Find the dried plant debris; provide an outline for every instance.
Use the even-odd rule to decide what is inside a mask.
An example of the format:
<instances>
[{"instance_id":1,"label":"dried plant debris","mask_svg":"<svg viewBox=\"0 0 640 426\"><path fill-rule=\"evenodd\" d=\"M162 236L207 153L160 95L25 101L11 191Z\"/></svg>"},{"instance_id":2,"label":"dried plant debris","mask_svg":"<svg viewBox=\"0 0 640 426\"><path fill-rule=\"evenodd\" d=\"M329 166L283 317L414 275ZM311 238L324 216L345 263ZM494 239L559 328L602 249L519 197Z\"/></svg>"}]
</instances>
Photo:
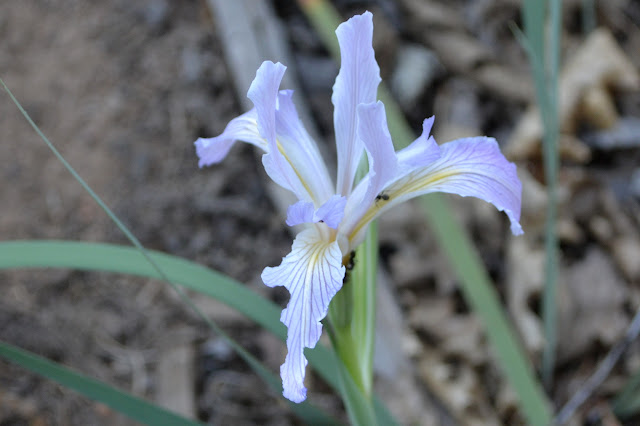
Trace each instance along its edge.
<instances>
[{"instance_id":1,"label":"dried plant debris","mask_svg":"<svg viewBox=\"0 0 640 426\"><path fill-rule=\"evenodd\" d=\"M625 304L628 293L627 285L616 270L609 257L597 248L592 248L581 261L566 268L559 281L558 314L558 361L562 363L578 357L586 352L596 343L609 346L621 338L630 319L625 313Z\"/></svg>"},{"instance_id":2,"label":"dried plant debris","mask_svg":"<svg viewBox=\"0 0 640 426\"><path fill-rule=\"evenodd\" d=\"M203 3L150 0L132 6L125 0L93 4L64 0L54 9L34 0L8 2L0 21L0 34L8 48L0 50L2 75L49 135L148 246L198 260L258 289L260 265L275 263L291 247L277 205L287 204L258 183L255 155L240 147L235 160L198 174L191 142L197 135L215 135L243 108L234 90L232 66L224 57L218 25ZM506 238L504 218L481 203L450 197L457 218L471 234L534 364L544 345L540 316L544 255L542 245L547 196L541 179L540 142L542 135L526 56L507 26L520 18L520 0L437 0L335 1L344 18L368 9L375 13L375 46L383 73L416 130L426 116L438 116L435 132L438 142L473 134L491 134L507 145L523 183L522 237ZM565 2L565 27L560 109L562 125L558 231L561 247L559 364L550 397L556 405L564 403L596 368L640 304L640 120L639 80L640 8L633 0L596 1L600 28L585 39L578 28L582 1ZM175 408L210 422L241 424L298 424L292 414L226 346L210 335L171 293L154 282L72 273L3 273L6 290L0 313L2 339L56 359L151 399L180 402ZM461 298L455 275L437 245L418 205L410 203L383 216L380 231L382 265L389 271L388 315L400 306L400 320L393 318L394 331L393 350L411 361L401 365L402 378L391 383L380 374L377 389L401 420L409 424L521 425L516 398L485 341L482 326ZM122 241L120 236L44 148L28 143L34 138L9 103L0 102L0 129L8 143L0 145L0 157L13 160L0 168L7 182L0 197L10 207L0 218L1 239L48 238ZM49 424L53 418L68 424L129 424L112 411L4 363L0 369L0 423ZM272 2L279 15L268 19L279 24L301 84L295 100L308 99L329 155L333 149L331 90L338 69L294 2ZM283 356L283 344L220 302L196 297L197 305L236 336L276 372ZM615 424L609 401L640 366L640 345L633 345L591 402L570 421L580 426L590 419ZM316 375L309 376L316 404L345 420L342 403ZM192 331L172 346L166 330ZM167 365L176 365L183 380L177 388ZM287 296L264 292L284 304Z\"/></svg>"},{"instance_id":3,"label":"dried plant debris","mask_svg":"<svg viewBox=\"0 0 640 426\"><path fill-rule=\"evenodd\" d=\"M594 31L567 62L561 73L559 83L559 112L562 137L560 141L561 157L579 163L586 163L590 158L590 150L577 139L576 133L579 127L587 125L597 129L611 128L617 123L619 115L615 108L614 91L636 91L640 89L640 75L625 53L621 49L609 31L605 29ZM522 160L540 157L540 146L543 130L538 110L533 102L528 111L520 120L515 129L506 151L511 158Z\"/></svg>"}]
</instances>

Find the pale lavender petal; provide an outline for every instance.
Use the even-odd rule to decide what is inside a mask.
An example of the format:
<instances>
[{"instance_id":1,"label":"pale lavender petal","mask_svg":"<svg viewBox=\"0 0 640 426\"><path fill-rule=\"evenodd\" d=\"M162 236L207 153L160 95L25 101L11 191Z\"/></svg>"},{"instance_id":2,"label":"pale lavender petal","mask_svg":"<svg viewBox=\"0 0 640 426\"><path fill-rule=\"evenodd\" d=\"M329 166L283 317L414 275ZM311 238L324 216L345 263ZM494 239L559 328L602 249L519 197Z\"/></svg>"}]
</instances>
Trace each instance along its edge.
<instances>
[{"instance_id":1,"label":"pale lavender petal","mask_svg":"<svg viewBox=\"0 0 640 426\"><path fill-rule=\"evenodd\" d=\"M350 196L346 207L345 220L341 227L341 232L347 232L360 221L361 217L376 203L385 203L382 192L387 183L396 177L399 170L398 161L388 129L384 105L381 101L373 103L358 105L358 136L363 142L366 149L369 165L369 172L361 181Z\"/></svg>"},{"instance_id":2,"label":"pale lavender petal","mask_svg":"<svg viewBox=\"0 0 640 426\"><path fill-rule=\"evenodd\" d=\"M359 104L372 102L376 100L377 89L381 79L378 65L375 59L372 43L373 30L372 13L367 12L355 16L340 25L336 31L341 51L341 67L333 88L332 101L334 105L334 121L336 141L338 173L337 178L337 193L348 196L351 192L355 173L363 151L362 143L357 137L357 114L356 109Z\"/></svg>"},{"instance_id":3,"label":"pale lavender petal","mask_svg":"<svg viewBox=\"0 0 640 426\"><path fill-rule=\"evenodd\" d=\"M326 316L329 303L342 285L346 268L342 264L342 254L336 241L328 242L322 239L315 228L310 228L298 234L293 244L291 253L286 256L278 267L266 267L262 274L262 280L268 287L285 286L291 295L287 308L282 311L281 320L288 328L287 339L288 354L280 370L284 388L283 395L294 402L302 402L306 397L306 389L304 385L305 369L307 361L304 355L304 348L314 348L319 339L322 329L321 320Z\"/></svg>"},{"instance_id":4,"label":"pale lavender petal","mask_svg":"<svg viewBox=\"0 0 640 426\"><path fill-rule=\"evenodd\" d=\"M289 206L287 210L287 215L286 224L289 226L293 226L305 223L310 223L314 222L314 206L312 202L303 201L299 201L294 204Z\"/></svg>"},{"instance_id":5,"label":"pale lavender petal","mask_svg":"<svg viewBox=\"0 0 640 426\"><path fill-rule=\"evenodd\" d=\"M257 122L260 135L266 140L268 147L267 152L262 159L263 164L268 175L280 186L293 192L299 199L308 201L312 199L309 189L302 182L291 164L279 149L276 133L276 110L278 99L279 86L286 68L283 64L265 61L257 71L256 76L249 89L248 96L254 104L257 116Z\"/></svg>"},{"instance_id":6,"label":"pale lavender petal","mask_svg":"<svg viewBox=\"0 0 640 426\"><path fill-rule=\"evenodd\" d=\"M268 61L264 61L257 71L256 76L249 89L247 96L253 102L256 111L258 128L260 133L266 140L272 151L276 146L276 105L279 88L281 81L286 70L286 67L280 63L275 63Z\"/></svg>"},{"instance_id":7,"label":"pale lavender petal","mask_svg":"<svg viewBox=\"0 0 640 426\"><path fill-rule=\"evenodd\" d=\"M333 184L321 155L317 146L304 127L298 116L295 106L292 100L293 90L280 90L277 99L276 126L277 140L281 147L286 159L309 194L309 198L319 205L326 201L334 192Z\"/></svg>"},{"instance_id":8,"label":"pale lavender petal","mask_svg":"<svg viewBox=\"0 0 640 426\"><path fill-rule=\"evenodd\" d=\"M497 209L505 212L510 220L512 233L517 236L523 232L519 222L520 215L522 186L516 174L516 166L503 156L495 139L486 137L470 137L449 142L440 146L441 157L425 167L419 168L400 176L386 187L384 191L388 198L385 204L376 209L370 209L364 217L367 223L362 222L357 225L349 236L349 241L356 242L362 238L361 230L365 229L368 222L376 218L381 212L413 197L434 192L442 192L477 197L493 204Z\"/></svg>"},{"instance_id":9,"label":"pale lavender petal","mask_svg":"<svg viewBox=\"0 0 640 426\"><path fill-rule=\"evenodd\" d=\"M315 223L322 222L331 228L336 229L341 221L344 215L345 206L347 201L345 197L338 195L334 195L315 211L313 203L304 201L300 201L290 206L287 211L287 225L292 226L305 223Z\"/></svg>"},{"instance_id":10,"label":"pale lavender petal","mask_svg":"<svg viewBox=\"0 0 640 426\"><path fill-rule=\"evenodd\" d=\"M256 120L257 116L255 109L253 109L235 118L229 122L222 134L216 137L210 138L200 138L195 142L196 152L199 158L199 167L208 166L222 161L236 141L241 141L250 143L266 151L267 147L266 141L261 137L258 129Z\"/></svg>"},{"instance_id":11,"label":"pale lavender petal","mask_svg":"<svg viewBox=\"0 0 640 426\"><path fill-rule=\"evenodd\" d=\"M401 168L405 173L417 167L424 167L436 160L440 157L440 150L434 138L430 134L434 121L433 116L423 121L423 131L420 137L419 137L408 146L397 153L398 160Z\"/></svg>"},{"instance_id":12,"label":"pale lavender petal","mask_svg":"<svg viewBox=\"0 0 640 426\"><path fill-rule=\"evenodd\" d=\"M342 220L344 215L347 198L336 194L334 195L315 212L314 218L314 222L318 222L321 221L331 228L336 229Z\"/></svg>"}]
</instances>

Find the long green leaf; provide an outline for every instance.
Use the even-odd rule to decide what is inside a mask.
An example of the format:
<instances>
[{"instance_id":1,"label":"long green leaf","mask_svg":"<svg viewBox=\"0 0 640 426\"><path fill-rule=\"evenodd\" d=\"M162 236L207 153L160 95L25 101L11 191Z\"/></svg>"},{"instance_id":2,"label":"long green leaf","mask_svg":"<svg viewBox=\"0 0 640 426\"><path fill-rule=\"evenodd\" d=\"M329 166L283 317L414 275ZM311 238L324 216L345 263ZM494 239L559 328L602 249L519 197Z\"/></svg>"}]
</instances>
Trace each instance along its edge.
<instances>
[{"instance_id":1,"label":"long green leaf","mask_svg":"<svg viewBox=\"0 0 640 426\"><path fill-rule=\"evenodd\" d=\"M394 419L393 421L388 420L384 423L380 422L376 415L376 411L370 399L367 398L358 386L347 369L343 364L339 364L336 373L340 380L340 393L344 402L352 426L376 426L380 424L391 426L396 424Z\"/></svg>"},{"instance_id":2,"label":"long green leaf","mask_svg":"<svg viewBox=\"0 0 640 426\"><path fill-rule=\"evenodd\" d=\"M120 273L157 279L161 279L156 271L136 249L110 244L62 241L13 241L0 243L0 269L36 268L49 267ZM216 299L237 310L284 341L286 337L286 329L279 320L281 309L272 302L261 297L241 284L224 275L188 260L155 251L148 251L149 255L165 272L166 276L187 288ZM342 389L337 375L338 363L334 353L320 344L313 349L304 350L309 362L322 378L333 388L337 390ZM375 409L378 417L384 419L386 424L393 424L392 418L385 406L378 399L374 398ZM299 406L290 404L295 410Z\"/></svg>"},{"instance_id":3,"label":"long green leaf","mask_svg":"<svg viewBox=\"0 0 640 426\"><path fill-rule=\"evenodd\" d=\"M242 358L274 389L280 389L279 383L272 374L257 360L202 312L174 281L168 277L164 270L157 264L143 245L88 184L75 170L34 122L1 78L0 85L4 89L23 116L49 149L83 188L94 200L123 233L136 249L139 256L139 262L148 266L154 271L156 277L168 283L180 297L183 303L191 309L213 330L228 342L238 354ZM301 405L290 404L294 412L311 423L315 423L323 414L306 403Z\"/></svg>"},{"instance_id":4,"label":"long green leaf","mask_svg":"<svg viewBox=\"0 0 640 426\"><path fill-rule=\"evenodd\" d=\"M186 418L97 380L88 377L61 365L14 346L5 342L0 342L0 357L17 364L29 370L54 381L66 387L74 390L91 399L98 401L143 424L158 426L192 426L201 425L201 423Z\"/></svg>"},{"instance_id":5,"label":"long green leaf","mask_svg":"<svg viewBox=\"0 0 640 426\"><path fill-rule=\"evenodd\" d=\"M135 248L109 244L63 241L33 241L22 241L0 242L0 269L31 268L39 268L46 267L113 272L159 279L163 279ZM281 309L273 303L263 298L243 285L219 273L200 265L178 257L154 251L148 251L150 257L163 268L167 277L189 289L194 290L218 300L237 310L282 340L286 339L286 329L279 319ZM337 382L334 373L333 357L326 348L319 346L312 351L313 365L318 371L332 386L337 387Z\"/></svg>"},{"instance_id":6,"label":"long green leaf","mask_svg":"<svg viewBox=\"0 0 640 426\"><path fill-rule=\"evenodd\" d=\"M558 76L559 72L562 5L560 0L525 0L522 9L525 37L518 36L529 56L544 133L543 138L543 149L545 180L548 197L545 230L545 278L542 305L542 314L546 341L542 361L542 377L546 386L551 386L555 363L557 316L556 300L558 267L558 245L556 232L557 212L557 176L559 163L558 146L559 131L558 106ZM547 14L550 18L547 26Z\"/></svg>"},{"instance_id":7,"label":"long green leaf","mask_svg":"<svg viewBox=\"0 0 640 426\"><path fill-rule=\"evenodd\" d=\"M614 412L618 417L627 418L640 412L640 370L638 370L628 381L620 393L614 398L612 406Z\"/></svg>"},{"instance_id":8,"label":"long green leaf","mask_svg":"<svg viewBox=\"0 0 640 426\"><path fill-rule=\"evenodd\" d=\"M484 321L486 333L500 360L499 364L506 374L519 397L523 413L531 425L546 426L551 422L551 412L541 387L536 380L525 353L517 343L517 339L506 315L501 307L498 296L476 251L472 249L471 244L461 227L457 224L447 208L442 197L433 194L421 199L421 203L432 224L431 228L438 238L439 242L449 259L456 258L457 272L466 299L473 309Z\"/></svg>"},{"instance_id":9,"label":"long green leaf","mask_svg":"<svg viewBox=\"0 0 640 426\"><path fill-rule=\"evenodd\" d=\"M439 243L460 280L465 298L482 320L491 344L501 360L501 366L518 397L522 411L529 424L537 426L547 426L551 420L550 406L527 358L500 304L488 274L475 250L467 233L453 219L454 215L440 194L431 194L422 200L421 205L435 233ZM330 3L324 0L297 0L334 58L339 58L339 49L334 32L335 28L340 24L341 18ZM389 129L397 148L403 148L414 139L414 135L400 109L382 83L377 94L386 106Z\"/></svg>"},{"instance_id":10,"label":"long green leaf","mask_svg":"<svg viewBox=\"0 0 640 426\"><path fill-rule=\"evenodd\" d=\"M250 366L255 369L257 374L266 379L270 374L266 369L262 368L260 363L248 353L201 311L173 280L169 278L165 272L154 260L146 249L135 236L81 177L34 122L0 77L0 85L4 89L23 116L51 151L76 180L103 210L124 234L156 274L156 277L168 283L177 293L183 302L202 318L208 326L222 336ZM313 366L315 358L316 369L325 380L335 388L338 388L332 375L323 363L326 362L334 365L338 362L335 358L334 354L318 346L313 354L307 357ZM379 416L384 419L389 419L388 424L392 424L392 416L378 398L374 398L375 408ZM297 405L292 404L293 411L308 415L312 410L307 409L307 403ZM276 326L282 326L278 323L272 330L275 334L282 338L283 327L279 334ZM318 412L317 415L310 418L322 418ZM273 381L269 378L266 382L272 385Z\"/></svg>"},{"instance_id":11,"label":"long green leaf","mask_svg":"<svg viewBox=\"0 0 640 426\"><path fill-rule=\"evenodd\" d=\"M116 272L152 278L161 279L156 269L148 263L144 256L134 248L104 244L55 241L18 241L0 243L0 269L43 267L70 268L83 270ZM282 339L286 339L286 331L279 321L279 310L275 305L221 274L185 260L157 252L148 251L148 255L152 256L156 264L161 266L168 277L186 287L220 300L238 310ZM223 337L265 382L277 393L282 393L281 381L263 365L222 330L214 324L214 331ZM307 402L300 404L289 403L291 409L308 424L337 424L335 420ZM335 360L327 348L317 347L318 354L309 357L323 377L335 387L339 384L329 372L333 371ZM124 406L123 410L128 410L128 406Z\"/></svg>"}]
</instances>

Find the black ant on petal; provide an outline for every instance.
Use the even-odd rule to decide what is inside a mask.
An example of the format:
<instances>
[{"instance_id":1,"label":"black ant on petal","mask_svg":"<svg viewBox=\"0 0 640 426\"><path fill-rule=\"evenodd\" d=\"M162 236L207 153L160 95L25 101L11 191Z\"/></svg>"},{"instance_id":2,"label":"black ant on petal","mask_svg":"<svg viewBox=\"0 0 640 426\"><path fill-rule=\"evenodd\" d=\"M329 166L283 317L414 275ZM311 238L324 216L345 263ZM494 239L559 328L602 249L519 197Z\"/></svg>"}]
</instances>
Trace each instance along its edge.
<instances>
[{"instance_id":1,"label":"black ant on petal","mask_svg":"<svg viewBox=\"0 0 640 426\"><path fill-rule=\"evenodd\" d=\"M388 201L390 198L388 194L387 194L383 191L375 197L375 200L376 204L380 201Z\"/></svg>"}]
</instances>

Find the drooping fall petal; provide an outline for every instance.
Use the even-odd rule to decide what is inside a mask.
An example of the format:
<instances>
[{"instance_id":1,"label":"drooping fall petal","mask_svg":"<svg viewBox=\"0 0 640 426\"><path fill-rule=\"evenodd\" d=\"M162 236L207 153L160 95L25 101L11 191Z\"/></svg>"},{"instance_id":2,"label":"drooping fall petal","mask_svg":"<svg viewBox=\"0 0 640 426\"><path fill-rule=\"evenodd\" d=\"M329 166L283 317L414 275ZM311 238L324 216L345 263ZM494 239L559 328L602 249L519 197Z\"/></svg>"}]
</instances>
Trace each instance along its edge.
<instances>
[{"instance_id":1,"label":"drooping fall petal","mask_svg":"<svg viewBox=\"0 0 640 426\"><path fill-rule=\"evenodd\" d=\"M510 220L512 234L517 235L524 233L519 223L521 206L522 186L516 172L516 166L503 156L495 139L487 137L470 137L449 142L440 146L440 157L428 165L420 167L399 176L385 187L383 191L388 199L385 203L372 205L349 236L350 241L357 241L368 223L393 206L420 195L435 192L441 192L476 197L491 203L499 210L505 212Z\"/></svg>"},{"instance_id":2,"label":"drooping fall petal","mask_svg":"<svg viewBox=\"0 0 640 426\"><path fill-rule=\"evenodd\" d=\"M307 362L303 348L314 348L319 339L322 331L321 321L326 315L330 301L342 285L346 267L342 265L342 254L336 241L325 241L314 226L298 234L292 246L292 251L286 256L278 267L266 267L262 274L263 283L269 287L284 286L289 290L291 297L286 309L282 311L281 320L288 328L287 339L288 354L281 368L281 376L283 380L284 396L294 402L300 402L306 399L306 389L304 385L305 369Z\"/></svg>"}]
</instances>

